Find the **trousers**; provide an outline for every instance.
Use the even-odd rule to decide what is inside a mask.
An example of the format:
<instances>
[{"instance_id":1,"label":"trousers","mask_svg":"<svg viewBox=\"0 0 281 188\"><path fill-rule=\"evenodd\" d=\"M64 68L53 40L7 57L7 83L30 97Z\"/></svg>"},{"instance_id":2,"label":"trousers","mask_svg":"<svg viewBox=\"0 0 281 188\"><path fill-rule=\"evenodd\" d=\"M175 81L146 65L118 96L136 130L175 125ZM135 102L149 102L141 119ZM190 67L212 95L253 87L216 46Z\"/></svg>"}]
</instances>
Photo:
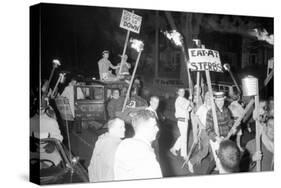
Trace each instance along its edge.
<instances>
[{"instance_id":1,"label":"trousers","mask_svg":"<svg viewBox=\"0 0 281 188\"><path fill-rule=\"evenodd\" d=\"M176 151L180 150L180 155L183 157L187 156L187 136L188 124L188 120L187 122L181 121L177 121L177 125L180 133L180 135L177 139L173 147Z\"/></svg>"}]
</instances>

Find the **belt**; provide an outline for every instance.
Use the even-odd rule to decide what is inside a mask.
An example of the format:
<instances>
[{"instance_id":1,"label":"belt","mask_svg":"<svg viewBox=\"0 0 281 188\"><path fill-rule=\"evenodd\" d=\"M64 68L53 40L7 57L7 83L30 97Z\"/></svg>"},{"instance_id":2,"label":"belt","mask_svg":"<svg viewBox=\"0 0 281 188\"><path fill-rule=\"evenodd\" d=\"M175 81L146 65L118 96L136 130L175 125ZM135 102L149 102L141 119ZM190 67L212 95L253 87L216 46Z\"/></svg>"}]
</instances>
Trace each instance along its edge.
<instances>
[{"instance_id":1,"label":"belt","mask_svg":"<svg viewBox=\"0 0 281 188\"><path fill-rule=\"evenodd\" d=\"M185 122L186 120L186 118L180 117L175 119L177 119L177 121L180 121Z\"/></svg>"}]
</instances>

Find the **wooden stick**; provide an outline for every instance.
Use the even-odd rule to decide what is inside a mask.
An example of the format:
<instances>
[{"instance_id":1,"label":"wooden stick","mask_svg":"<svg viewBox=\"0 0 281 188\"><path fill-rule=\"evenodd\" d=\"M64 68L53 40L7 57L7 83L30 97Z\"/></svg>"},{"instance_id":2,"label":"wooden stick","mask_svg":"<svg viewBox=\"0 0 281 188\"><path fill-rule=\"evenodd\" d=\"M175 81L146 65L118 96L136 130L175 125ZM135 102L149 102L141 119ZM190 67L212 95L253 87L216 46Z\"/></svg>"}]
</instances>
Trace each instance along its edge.
<instances>
[{"instance_id":1,"label":"wooden stick","mask_svg":"<svg viewBox=\"0 0 281 188\"><path fill-rule=\"evenodd\" d=\"M127 30L127 33L124 46L121 58L120 68L119 69L119 73L118 74L120 75L123 63L124 63L123 60L124 55L125 55L128 43L130 32L130 30ZM131 12L134 13L134 11Z\"/></svg>"},{"instance_id":2,"label":"wooden stick","mask_svg":"<svg viewBox=\"0 0 281 188\"><path fill-rule=\"evenodd\" d=\"M188 77L189 96L191 96L193 93L193 82L191 78L191 74L190 71L188 67L189 62L187 58L186 52L184 47L182 44L181 48L184 58L184 60L186 64L187 73Z\"/></svg>"},{"instance_id":3,"label":"wooden stick","mask_svg":"<svg viewBox=\"0 0 281 188\"><path fill-rule=\"evenodd\" d=\"M196 85L197 83L196 94L196 100L197 98L196 105L198 109L199 98L200 94L199 96L200 82L200 73L198 70L197 75L197 81Z\"/></svg>"},{"instance_id":4,"label":"wooden stick","mask_svg":"<svg viewBox=\"0 0 281 188\"><path fill-rule=\"evenodd\" d=\"M237 89L239 93L239 97L241 94L241 90L238 84L237 83L236 79L235 79L231 70L229 69L228 71Z\"/></svg>"},{"instance_id":5,"label":"wooden stick","mask_svg":"<svg viewBox=\"0 0 281 188\"><path fill-rule=\"evenodd\" d=\"M52 92L51 94L51 98L54 98L58 85L61 81L64 75L61 73L60 73L59 77Z\"/></svg>"},{"instance_id":6,"label":"wooden stick","mask_svg":"<svg viewBox=\"0 0 281 188\"><path fill-rule=\"evenodd\" d=\"M199 142L199 139L195 139L194 139L193 143L190 149L186 159L182 166L182 168L184 167L189 160L194 151L194 150L196 146ZM195 122L196 126L198 125L201 125L203 127L203 126L198 117L195 115L194 117L196 124ZM199 128L199 131L197 135L197 138L200 136L202 129L202 128Z\"/></svg>"},{"instance_id":7,"label":"wooden stick","mask_svg":"<svg viewBox=\"0 0 281 188\"><path fill-rule=\"evenodd\" d=\"M135 75L139 62L142 51L142 49L138 54L138 55L135 66L133 72L130 82L126 95L123 105L122 109L122 113L125 109L125 107L130 94L130 92L134 79Z\"/></svg>"},{"instance_id":8,"label":"wooden stick","mask_svg":"<svg viewBox=\"0 0 281 188\"><path fill-rule=\"evenodd\" d=\"M261 136L260 123L258 117L255 121L256 125L256 138L255 136L256 142L256 152L260 152L261 150ZM259 94L258 92L257 95L255 97L255 111L258 112L259 108ZM259 161L256 161L256 168L257 172L261 171L261 160L257 160ZM257 92L259 91L258 80L256 85L257 89Z\"/></svg>"},{"instance_id":9,"label":"wooden stick","mask_svg":"<svg viewBox=\"0 0 281 188\"><path fill-rule=\"evenodd\" d=\"M122 67L123 63L124 65L123 58L124 56L127 48L130 32L130 30L128 30L127 33L124 46L121 58L120 68L119 69L119 73L118 74L120 75Z\"/></svg>"},{"instance_id":10,"label":"wooden stick","mask_svg":"<svg viewBox=\"0 0 281 188\"><path fill-rule=\"evenodd\" d=\"M264 82L265 87L266 86L272 78L273 76L273 72L275 71L272 70L267 77Z\"/></svg>"},{"instance_id":11,"label":"wooden stick","mask_svg":"<svg viewBox=\"0 0 281 188\"><path fill-rule=\"evenodd\" d=\"M209 70L205 70L206 77L207 81L208 88L210 95L211 102L212 114L213 118L214 128L215 131L217 136L220 136L219 132L218 123L217 117L215 104L214 101L213 93L211 83L210 74Z\"/></svg>"},{"instance_id":12,"label":"wooden stick","mask_svg":"<svg viewBox=\"0 0 281 188\"><path fill-rule=\"evenodd\" d=\"M225 138L225 139L229 139L231 137L232 133L240 124L242 120L248 111L250 110L254 103L255 102L253 98L247 105L242 114L235 122L228 134Z\"/></svg>"}]
</instances>

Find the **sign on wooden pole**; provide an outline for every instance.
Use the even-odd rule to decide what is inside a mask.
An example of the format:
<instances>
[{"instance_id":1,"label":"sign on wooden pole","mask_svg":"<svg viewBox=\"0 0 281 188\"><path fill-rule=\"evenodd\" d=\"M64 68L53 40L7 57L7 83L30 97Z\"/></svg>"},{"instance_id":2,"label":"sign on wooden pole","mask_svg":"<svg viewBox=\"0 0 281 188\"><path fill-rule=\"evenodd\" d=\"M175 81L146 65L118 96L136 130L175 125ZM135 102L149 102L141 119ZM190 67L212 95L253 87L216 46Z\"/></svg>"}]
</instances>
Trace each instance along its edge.
<instances>
[{"instance_id":1,"label":"sign on wooden pole","mask_svg":"<svg viewBox=\"0 0 281 188\"><path fill-rule=\"evenodd\" d=\"M214 129L218 137L219 135L220 137L219 131L217 118L216 109L214 101L212 88L210 75L210 71L219 72L223 72L222 66L221 64L219 52L214 50L209 49L205 49L204 47L202 48L194 48L188 49L189 57L190 58L189 69L192 71L205 71L208 89L210 94L211 102L212 115L213 117Z\"/></svg>"},{"instance_id":2,"label":"sign on wooden pole","mask_svg":"<svg viewBox=\"0 0 281 188\"><path fill-rule=\"evenodd\" d=\"M122 54L120 67L119 72L120 75L122 68L124 61L123 63L123 58L126 52L127 47L130 33L130 31L137 33L141 32L140 31L142 19L142 17L135 14L134 15L134 11L130 12L126 10L123 10L121 19L120 23L120 27L127 30L127 34L126 37Z\"/></svg>"}]
</instances>

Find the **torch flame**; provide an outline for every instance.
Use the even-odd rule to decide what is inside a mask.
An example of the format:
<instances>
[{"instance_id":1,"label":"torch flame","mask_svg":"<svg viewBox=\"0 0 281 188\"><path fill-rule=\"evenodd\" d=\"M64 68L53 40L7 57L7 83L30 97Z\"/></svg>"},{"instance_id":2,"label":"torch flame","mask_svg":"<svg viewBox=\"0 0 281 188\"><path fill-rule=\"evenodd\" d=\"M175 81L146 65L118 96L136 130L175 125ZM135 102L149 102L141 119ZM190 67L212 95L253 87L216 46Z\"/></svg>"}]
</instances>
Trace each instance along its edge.
<instances>
[{"instance_id":1,"label":"torch flame","mask_svg":"<svg viewBox=\"0 0 281 188\"><path fill-rule=\"evenodd\" d=\"M269 35L267 31L265 29L261 30L259 30L256 28L254 29L251 31L250 30L250 35L255 36L258 40L262 40L267 42L272 45L274 45L274 38L273 34Z\"/></svg>"},{"instance_id":2,"label":"torch flame","mask_svg":"<svg viewBox=\"0 0 281 188\"><path fill-rule=\"evenodd\" d=\"M135 39L130 39L131 47L132 48L136 50L138 52L142 51L144 47L144 45L143 41Z\"/></svg>"},{"instance_id":3,"label":"torch flame","mask_svg":"<svg viewBox=\"0 0 281 188\"><path fill-rule=\"evenodd\" d=\"M62 65L61 64L59 60L57 59L53 59L53 63L58 66Z\"/></svg>"},{"instance_id":4,"label":"torch flame","mask_svg":"<svg viewBox=\"0 0 281 188\"><path fill-rule=\"evenodd\" d=\"M170 32L166 31L162 33L168 38L168 39L173 41L174 42L176 46L183 46L182 40L183 38L181 34L175 30L173 30Z\"/></svg>"}]
</instances>

